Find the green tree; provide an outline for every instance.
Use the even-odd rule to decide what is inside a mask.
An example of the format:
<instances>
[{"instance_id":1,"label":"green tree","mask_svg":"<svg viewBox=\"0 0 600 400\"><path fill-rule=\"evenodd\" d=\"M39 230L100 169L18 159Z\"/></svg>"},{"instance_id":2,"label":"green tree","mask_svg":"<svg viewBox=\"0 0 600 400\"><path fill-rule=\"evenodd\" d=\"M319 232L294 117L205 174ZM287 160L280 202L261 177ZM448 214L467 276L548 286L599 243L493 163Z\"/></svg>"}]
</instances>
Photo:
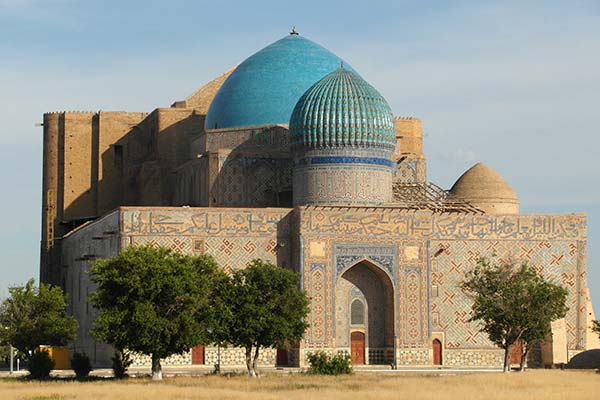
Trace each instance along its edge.
<instances>
[{"instance_id":1,"label":"green tree","mask_svg":"<svg viewBox=\"0 0 600 400\"><path fill-rule=\"evenodd\" d=\"M125 349L152 356L152 379L162 379L161 359L174 354L180 354L199 344L207 343L209 339L206 327L211 325L213 314L209 304L215 278L220 272L213 258L205 255L195 257L183 255L164 248L156 248L148 245L137 247L132 245L113 257L96 261L91 269L92 280L98 285L98 289L90 296L92 304L100 311L94 323L92 334L95 338L111 344L118 349Z\"/></svg>"},{"instance_id":2,"label":"green tree","mask_svg":"<svg viewBox=\"0 0 600 400\"><path fill-rule=\"evenodd\" d=\"M592 331L596 332L599 336L600 338L600 320L595 320L593 321L592 322L592 328L591 326Z\"/></svg>"},{"instance_id":3,"label":"green tree","mask_svg":"<svg viewBox=\"0 0 600 400\"><path fill-rule=\"evenodd\" d=\"M225 342L245 349L246 363L249 375L256 378L256 366L261 347L283 347L301 339L308 325L305 321L308 311L309 300L305 292L299 289L299 274L260 260L253 260L247 268L237 271L228 279L223 279L218 286L217 301L214 305L218 317L215 323L218 332L216 341Z\"/></svg>"},{"instance_id":4,"label":"green tree","mask_svg":"<svg viewBox=\"0 0 600 400\"><path fill-rule=\"evenodd\" d=\"M4 345L0 344L0 365L4 365L4 364L8 365L10 363L8 362L10 355L10 349L9 345Z\"/></svg>"},{"instance_id":5,"label":"green tree","mask_svg":"<svg viewBox=\"0 0 600 400\"><path fill-rule=\"evenodd\" d=\"M17 287L9 288L9 297L3 301L0 307L0 344L11 344L25 356L28 363L40 345L63 346L75 339L78 326L77 321L67 313L67 306L65 297L61 288L44 284L34 287L35 281L31 278L24 287Z\"/></svg>"},{"instance_id":6,"label":"green tree","mask_svg":"<svg viewBox=\"0 0 600 400\"><path fill-rule=\"evenodd\" d=\"M510 351L512 346L519 341L524 344L520 370L523 370L527 355L532 345L537 341L547 338L551 332L551 322L565 316L568 309L565 304L568 292L565 288L545 280L536 270L524 263L518 265L503 263L498 264L487 258L481 258L473 271L469 272L462 286L463 291L474 300L470 321L480 321L482 325L481 330L488 334L489 339L504 350L504 372L510 372Z\"/></svg>"}]
</instances>

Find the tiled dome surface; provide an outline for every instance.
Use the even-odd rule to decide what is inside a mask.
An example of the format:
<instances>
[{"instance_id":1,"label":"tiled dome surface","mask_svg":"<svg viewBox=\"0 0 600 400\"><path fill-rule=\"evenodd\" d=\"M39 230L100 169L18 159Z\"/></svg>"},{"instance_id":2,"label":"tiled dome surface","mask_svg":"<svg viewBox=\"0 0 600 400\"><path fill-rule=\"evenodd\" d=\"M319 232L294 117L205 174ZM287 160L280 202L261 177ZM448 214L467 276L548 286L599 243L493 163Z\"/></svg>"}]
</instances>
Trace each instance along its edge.
<instances>
[{"instance_id":1,"label":"tiled dome surface","mask_svg":"<svg viewBox=\"0 0 600 400\"><path fill-rule=\"evenodd\" d=\"M288 124L293 108L302 94L314 83L339 67L342 60L325 48L297 34L291 34L266 47L248 58L237 67L223 84L211 103L205 122L206 129L216 129L277 124Z\"/></svg>"},{"instance_id":2,"label":"tiled dome surface","mask_svg":"<svg viewBox=\"0 0 600 400\"><path fill-rule=\"evenodd\" d=\"M375 147L390 149L394 148L396 141L393 114L388 104L379 92L358 75L342 66L316 83L302 95L295 107L290 120L290 134L292 147L300 148Z\"/></svg>"}]
</instances>

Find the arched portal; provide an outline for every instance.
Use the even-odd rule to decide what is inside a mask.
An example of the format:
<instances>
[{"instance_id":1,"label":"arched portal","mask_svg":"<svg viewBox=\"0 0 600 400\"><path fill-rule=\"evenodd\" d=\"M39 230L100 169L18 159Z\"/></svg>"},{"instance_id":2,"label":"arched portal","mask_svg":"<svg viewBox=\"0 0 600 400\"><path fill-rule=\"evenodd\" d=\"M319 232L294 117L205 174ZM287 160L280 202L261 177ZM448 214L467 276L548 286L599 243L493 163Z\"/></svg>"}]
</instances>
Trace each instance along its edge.
<instances>
[{"instance_id":1,"label":"arched portal","mask_svg":"<svg viewBox=\"0 0 600 400\"><path fill-rule=\"evenodd\" d=\"M365 356L364 364L386 364L393 361L394 337L394 289L391 279L381 268L367 260L363 260L343 272L336 283L335 294L336 328L336 340L339 348L346 348L350 350L357 346L358 332L362 333L364 338Z\"/></svg>"}]
</instances>

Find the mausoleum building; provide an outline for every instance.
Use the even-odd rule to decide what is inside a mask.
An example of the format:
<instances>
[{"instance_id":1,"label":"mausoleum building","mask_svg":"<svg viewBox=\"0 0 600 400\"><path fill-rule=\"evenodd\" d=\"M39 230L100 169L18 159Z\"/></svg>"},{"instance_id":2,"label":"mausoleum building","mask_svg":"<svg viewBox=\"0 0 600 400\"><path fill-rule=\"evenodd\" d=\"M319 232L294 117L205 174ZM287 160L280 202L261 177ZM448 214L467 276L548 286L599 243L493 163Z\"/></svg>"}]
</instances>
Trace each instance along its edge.
<instances>
[{"instance_id":1,"label":"mausoleum building","mask_svg":"<svg viewBox=\"0 0 600 400\"><path fill-rule=\"evenodd\" d=\"M288 349L270 349L262 354L262 365L303 366L310 351L349 352L354 364L380 364L416 367L500 367L504 355L470 319L471 303L458 286L481 256L531 264L547 278L569 289L567 317L554 323L552 336L531 355L530 366L564 363L583 350L600 346L589 327L594 317L586 282L586 217L582 214L520 214L517 192L496 172L481 162L464 173L448 191L428 181L421 120L410 117L395 117L385 98L346 62L319 45L294 32L263 49L169 108L158 108L151 112L52 112L44 115L44 142L41 281L62 286L68 295L69 311L79 320L79 333L71 348L86 352L96 366L109 366L112 349L88 335L96 312L87 300L94 287L88 274L91 261L114 255L125 247L149 243L193 255L210 253L227 273L243 268L253 259L260 258L300 273L302 288L311 298L308 330L302 340ZM218 349L200 345L188 353L165 360L164 365L215 364ZM245 357L240 350L222 349L222 365L243 365ZM138 365L150 362L140 356Z\"/></svg>"}]
</instances>

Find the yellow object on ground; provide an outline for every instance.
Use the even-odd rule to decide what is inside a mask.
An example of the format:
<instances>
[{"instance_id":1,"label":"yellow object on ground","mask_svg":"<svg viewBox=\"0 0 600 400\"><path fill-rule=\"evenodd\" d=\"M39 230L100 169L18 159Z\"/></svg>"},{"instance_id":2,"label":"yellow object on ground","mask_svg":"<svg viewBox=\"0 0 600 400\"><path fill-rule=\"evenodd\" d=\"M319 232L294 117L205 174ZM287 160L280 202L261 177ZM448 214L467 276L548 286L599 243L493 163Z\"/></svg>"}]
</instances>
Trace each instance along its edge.
<instances>
[{"instance_id":1,"label":"yellow object on ground","mask_svg":"<svg viewBox=\"0 0 600 400\"><path fill-rule=\"evenodd\" d=\"M69 365L69 349L66 347L58 347L44 346L40 346L40 350L46 351L55 364L53 369L68 369Z\"/></svg>"}]
</instances>

